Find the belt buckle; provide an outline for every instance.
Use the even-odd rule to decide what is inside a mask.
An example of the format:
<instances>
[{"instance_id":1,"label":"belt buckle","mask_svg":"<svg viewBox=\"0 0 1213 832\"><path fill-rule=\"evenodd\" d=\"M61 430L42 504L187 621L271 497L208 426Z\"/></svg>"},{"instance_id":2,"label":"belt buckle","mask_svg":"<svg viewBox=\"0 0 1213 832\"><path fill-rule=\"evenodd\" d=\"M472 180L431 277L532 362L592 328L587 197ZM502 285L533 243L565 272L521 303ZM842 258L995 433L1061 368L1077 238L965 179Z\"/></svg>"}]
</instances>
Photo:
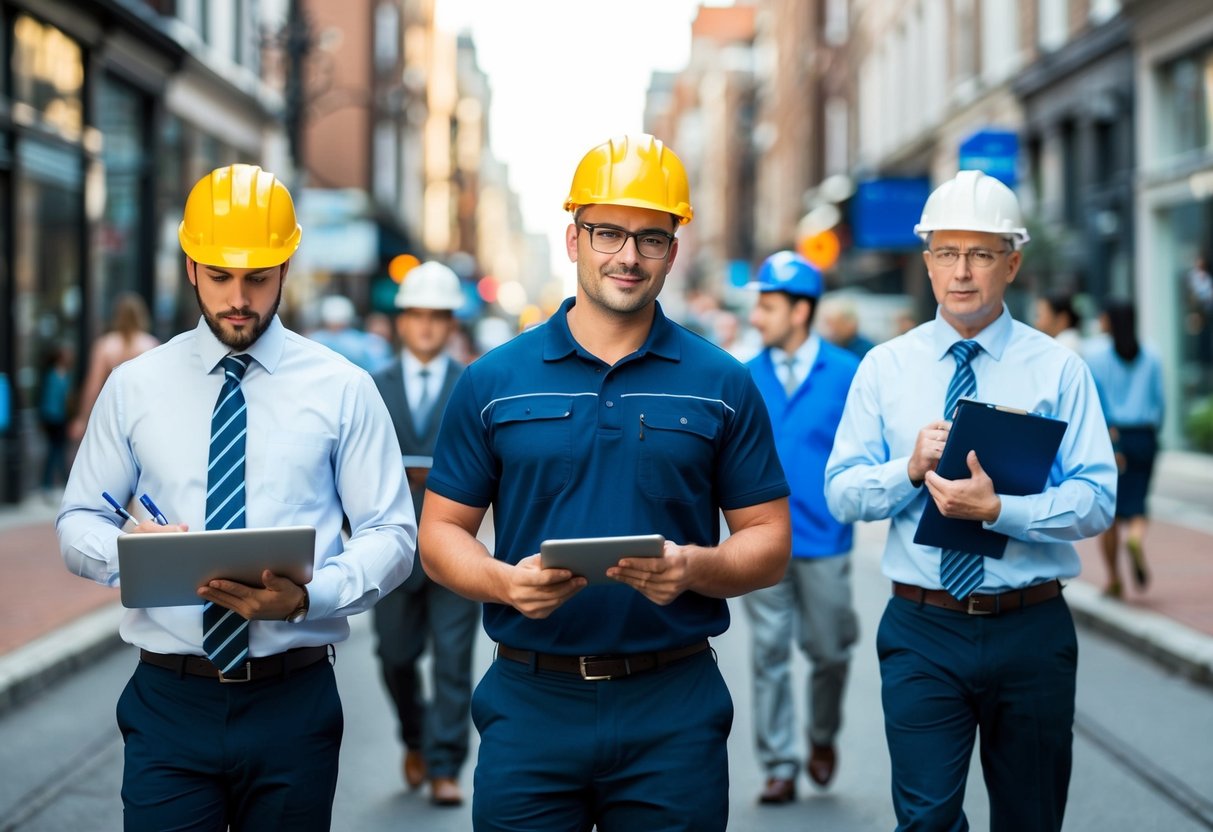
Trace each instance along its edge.
<instances>
[{"instance_id":1,"label":"belt buckle","mask_svg":"<svg viewBox=\"0 0 1213 832\"><path fill-rule=\"evenodd\" d=\"M229 676L221 671L218 675L220 683L243 683L251 681L251 660L246 660L242 665L244 672L243 678L236 676Z\"/></svg>"},{"instance_id":2,"label":"belt buckle","mask_svg":"<svg viewBox=\"0 0 1213 832\"><path fill-rule=\"evenodd\" d=\"M579 659L579 669L582 680L593 681L611 680L616 678L616 674L593 674L587 668L587 663L611 661L609 662L623 661L625 673L620 674L625 676L630 674L630 665L626 658L620 659L607 656L581 656Z\"/></svg>"},{"instance_id":3,"label":"belt buckle","mask_svg":"<svg viewBox=\"0 0 1213 832\"><path fill-rule=\"evenodd\" d=\"M968 615L989 615L993 614L994 610L975 609L974 604L977 599L987 597L976 594L970 594L967 599L967 605L965 611Z\"/></svg>"}]
</instances>

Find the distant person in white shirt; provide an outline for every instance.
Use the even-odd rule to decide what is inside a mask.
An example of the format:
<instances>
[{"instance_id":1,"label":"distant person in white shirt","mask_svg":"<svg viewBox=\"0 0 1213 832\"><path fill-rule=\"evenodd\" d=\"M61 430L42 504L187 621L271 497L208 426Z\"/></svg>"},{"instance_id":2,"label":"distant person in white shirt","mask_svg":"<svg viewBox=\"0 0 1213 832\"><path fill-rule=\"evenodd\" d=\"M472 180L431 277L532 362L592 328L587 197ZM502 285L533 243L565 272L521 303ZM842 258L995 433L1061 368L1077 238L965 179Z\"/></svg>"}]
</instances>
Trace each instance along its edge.
<instances>
[{"instance_id":1,"label":"distant person in white shirt","mask_svg":"<svg viewBox=\"0 0 1213 832\"><path fill-rule=\"evenodd\" d=\"M1038 297L1036 306L1035 328L1054 338L1057 342L1078 354L1082 354L1083 342L1081 331L1081 318L1074 307L1073 297L1069 292L1053 291Z\"/></svg>"}]
</instances>

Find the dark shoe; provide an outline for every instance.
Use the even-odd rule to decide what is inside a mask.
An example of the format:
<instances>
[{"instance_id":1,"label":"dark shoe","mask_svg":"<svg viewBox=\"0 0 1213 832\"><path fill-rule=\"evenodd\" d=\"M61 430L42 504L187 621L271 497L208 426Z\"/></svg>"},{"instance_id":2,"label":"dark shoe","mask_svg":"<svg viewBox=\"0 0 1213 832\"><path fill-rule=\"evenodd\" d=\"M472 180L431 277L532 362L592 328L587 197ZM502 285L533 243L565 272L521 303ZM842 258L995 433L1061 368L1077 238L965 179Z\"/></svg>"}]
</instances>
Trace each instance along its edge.
<instances>
[{"instance_id":1,"label":"dark shoe","mask_svg":"<svg viewBox=\"0 0 1213 832\"><path fill-rule=\"evenodd\" d=\"M427 768L425 760L421 751L409 749L406 753L403 764L403 772L405 780L410 789L418 789L426 778Z\"/></svg>"},{"instance_id":2,"label":"dark shoe","mask_svg":"<svg viewBox=\"0 0 1213 832\"><path fill-rule=\"evenodd\" d=\"M1135 585L1139 589L1144 589L1149 581L1149 576L1146 568L1144 552L1140 540L1129 538L1126 544L1130 557Z\"/></svg>"},{"instance_id":3,"label":"dark shoe","mask_svg":"<svg viewBox=\"0 0 1213 832\"><path fill-rule=\"evenodd\" d=\"M446 807L454 807L462 805L463 799L459 785L456 779L448 777L439 777L431 779L431 800L434 805Z\"/></svg>"},{"instance_id":4,"label":"dark shoe","mask_svg":"<svg viewBox=\"0 0 1213 832\"><path fill-rule=\"evenodd\" d=\"M794 802L796 798L794 780L771 777L767 781L765 786L758 799L759 804L774 805L783 804Z\"/></svg>"},{"instance_id":5,"label":"dark shoe","mask_svg":"<svg viewBox=\"0 0 1213 832\"><path fill-rule=\"evenodd\" d=\"M1123 589L1119 580L1108 583L1102 594L1106 597L1114 599L1120 599L1123 594Z\"/></svg>"},{"instance_id":6,"label":"dark shoe","mask_svg":"<svg viewBox=\"0 0 1213 832\"><path fill-rule=\"evenodd\" d=\"M811 744L811 754L807 766L807 772L810 779L819 787L825 788L832 779L836 767L837 759L835 748L831 745L824 746Z\"/></svg>"}]
</instances>

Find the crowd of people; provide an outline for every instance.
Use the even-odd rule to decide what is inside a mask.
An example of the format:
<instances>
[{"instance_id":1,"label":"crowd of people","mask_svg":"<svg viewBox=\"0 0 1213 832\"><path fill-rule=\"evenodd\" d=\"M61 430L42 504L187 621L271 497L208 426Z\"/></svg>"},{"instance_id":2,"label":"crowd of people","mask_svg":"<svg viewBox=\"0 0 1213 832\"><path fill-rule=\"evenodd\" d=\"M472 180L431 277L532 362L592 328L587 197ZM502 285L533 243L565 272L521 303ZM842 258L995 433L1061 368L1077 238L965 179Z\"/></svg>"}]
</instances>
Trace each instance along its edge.
<instances>
[{"instance_id":1,"label":"crowd of people","mask_svg":"<svg viewBox=\"0 0 1213 832\"><path fill-rule=\"evenodd\" d=\"M302 230L283 183L249 164L217 168L191 190L178 234L202 321L160 346L130 297L116 307L113 331L94 344L76 414L69 409L73 356L64 351L47 364L41 413L52 445L47 477L66 470L65 442L80 441L56 523L63 557L72 573L110 586L118 580L121 536L303 525L315 528L314 577L305 584L266 569L257 586L215 579L198 588L198 605L128 610L121 634L141 655L117 709L125 744L122 796L128 829L157 829L204 817L216 828L329 828L343 721L330 662L353 614L373 609L382 682L397 717L403 782L441 806L457 806L472 726L481 737L471 800L476 830L725 828L732 701L708 642L729 626L728 598L739 598L750 624L756 761L765 775L760 804L794 804L800 774L828 789L844 756L838 746L851 652L862 626L850 599L853 523L890 520L881 567L893 591L876 631L898 829L961 828L970 754L979 740L995 829L1060 830L1071 771L1077 636L1060 585L1080 570L1074 540L1102 535L1111 595L1119 595L1119 519L1135 585L1147 585L1145 504L1163 410L1158 356L1138 341L1131 305L1110 303L1100 318L1108 338L1085 344L1069 297L1042 296L1034 329L1013 319L1004 299L1030 239L1013 191L978 171L962 171L930 194L917 227L937 314L874 344L852 299L827 296L824 274L793 250L772 253L756 271L748 317L705 305L700 336L666 316L659 298L694 210L682 161L658 138L633 134L591 148L572 175L565 242L577 289L550 318L466 363L456 342L464 296L458 276L438 260L417 265L399 285L395 318L357 327L354 305L336 294L321 300L321 328L305 337L288 330L276 313ZM1038 493L1003 493L971 449L968 478L946 479L937 472L961 398L1032 411L1068 423L1048 480ZM544 563L542 541L656 534L664 539L660 557L622 556L595 579ZM1001 556L966 552L959 530L940 547L919 543L915 532L928 505L949 521L1002 536ZM472 680L472 647L479 622L498 646L486 676ZM140 523L121 506L150 493L165 513ZM810 663L803 685L792 678L793 643ZM804 734L795 728L795 688L807 704ZM495 538L490 548L476 536L491 508ZM418 660L430 652L428 685Z\"/></svg>"}]
</instances>

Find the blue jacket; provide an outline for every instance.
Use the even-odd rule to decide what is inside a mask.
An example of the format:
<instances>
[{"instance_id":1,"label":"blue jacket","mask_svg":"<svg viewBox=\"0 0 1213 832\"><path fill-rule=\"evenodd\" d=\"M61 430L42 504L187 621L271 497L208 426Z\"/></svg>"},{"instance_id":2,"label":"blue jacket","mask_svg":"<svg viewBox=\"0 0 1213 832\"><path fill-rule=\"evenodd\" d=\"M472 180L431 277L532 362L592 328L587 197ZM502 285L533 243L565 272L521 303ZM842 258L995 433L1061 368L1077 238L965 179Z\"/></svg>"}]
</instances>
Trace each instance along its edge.
<instances>
[{"instance_id":1,"label":"blue jacket","mask_svg":"<svg viewBox=\"0 0 1213 832\"><path fill-rule=\"evenodd\" d=\"M776 373L769 349L765 350L747 364L766 404L773 427L778 454L791 490L790 507L793 538L792 551L793 557L825 557L849 552L852 546L852 525L837 522L828 510L824 495L824 472L852 379L860 360L849 352L823 340L813 367L805 380L789 399Z\"/></svg>"}]
</instances>

